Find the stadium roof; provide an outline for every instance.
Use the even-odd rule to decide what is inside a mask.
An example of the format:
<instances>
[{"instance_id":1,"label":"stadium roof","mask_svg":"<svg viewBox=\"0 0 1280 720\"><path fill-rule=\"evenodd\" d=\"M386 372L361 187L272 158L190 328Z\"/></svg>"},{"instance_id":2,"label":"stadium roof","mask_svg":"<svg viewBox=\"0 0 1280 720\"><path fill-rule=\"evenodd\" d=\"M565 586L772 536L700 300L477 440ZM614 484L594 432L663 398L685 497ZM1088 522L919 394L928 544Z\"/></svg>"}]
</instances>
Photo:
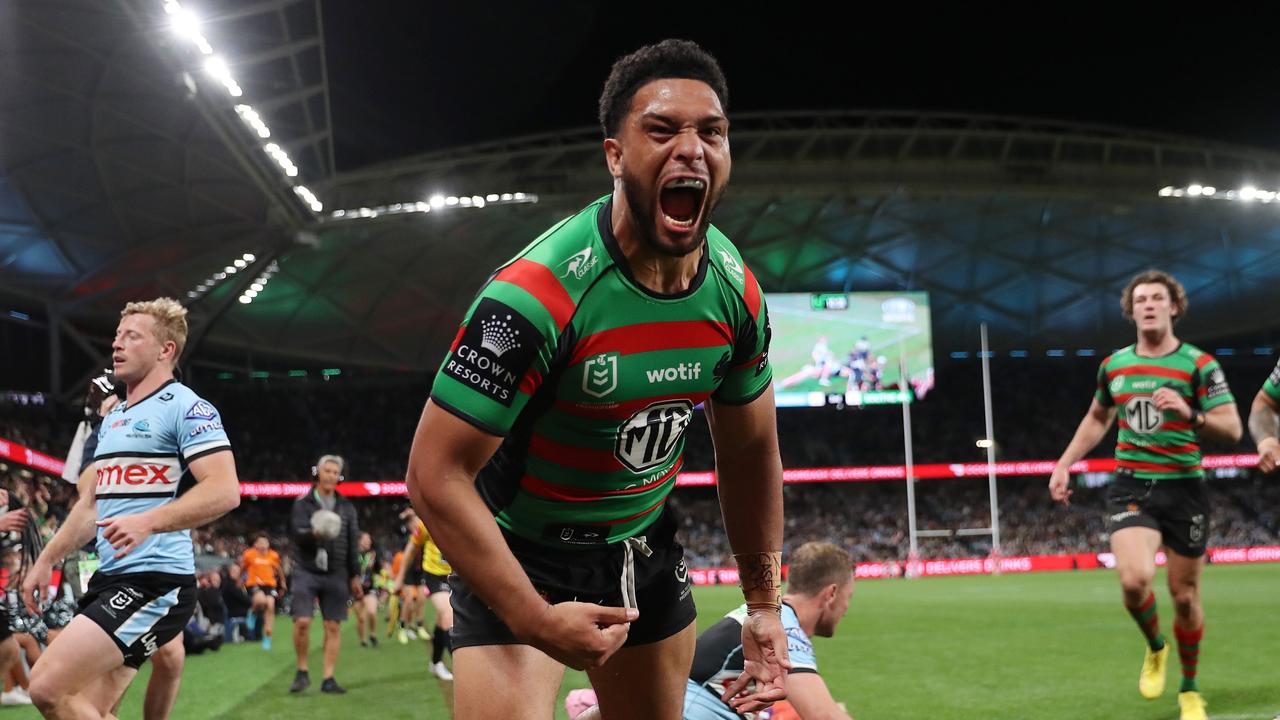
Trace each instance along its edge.
<instances>
[{"instance_id":1,"label":"stadium roof","mask_svg":"<svg viewBox=\"0 0 1280 720\"><path fill-rule=\"evenodd\" d=\"M0 45L0 297L45 311L75 336L106 337L124 300L168 294L190 301L196 337L250 363L264 354L364 366L423 369L435 366L471 296L490 271L555 222L610 189L597 128L477 144L334 174L321 23L316 0L254 2L199 27L230 72L208 72L208 54L165 28L173 19L160 0L121 0L116 4L81 2L20 4L12 41ZM739 245L767 291L924 290L933 294L935 343L941 350L974 348L978 322L990 322L995 346L1103 346L1126 338L1116 294L1130 274L1155 264L1171 271L1189 287L1193 308L1182 330L1192 338L1266 329L1280 298L1280 199L1280 153L1103 126L1015 118L895 111L734 114L734 176L715 222ZM264 139L236 105L250 105L270 130ZM250 303L237 302L274 264L277 269ZM268 141L287 154L288 164L262 148ZM318 200L315 206L292 186L304 183ZM243 94L230 96L228 76Z\"/></svg>"}]
</instances>

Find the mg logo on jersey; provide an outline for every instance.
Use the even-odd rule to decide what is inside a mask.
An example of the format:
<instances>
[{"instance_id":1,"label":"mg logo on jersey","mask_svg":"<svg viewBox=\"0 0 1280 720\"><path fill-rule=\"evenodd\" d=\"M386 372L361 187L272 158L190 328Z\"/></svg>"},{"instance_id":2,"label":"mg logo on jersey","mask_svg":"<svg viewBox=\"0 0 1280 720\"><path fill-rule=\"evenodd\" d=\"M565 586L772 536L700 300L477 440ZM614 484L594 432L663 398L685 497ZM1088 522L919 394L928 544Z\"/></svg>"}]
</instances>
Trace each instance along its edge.
<instances>
[{"instance_id":1,"label":"mg logo on jersey","mask_svg":"<svg viewBox=\"0 0 1280 720\"><path fill-rule=\"evenodd\" d=\"M1131 398L1125 405L1124 417L1130 429L1140 434L1152 434L1160 430L1163 425L1163 413L1157 409L1154 402L1150 396L1139 396Z\"/></svg>"},{"instance_id":2,"label":"mg logo on jersey","mask_svg":"<svg viewBox=\"0 0 1280 720\"><path fill-rule=\"evenodd\" d=\"M692 417L693 405L689 400L675 400L655 403L637 412L619 427L615 445L615 455L623 465L635 472L641 472L661 464L670 458Z\"/></svg>"},{"instance_id":3,"label":"mg logo on jersey","mask_svg":"<svg viewBox=\"0 0 1280 720\"><path fill-rule=\"evenodd\" d=\"M602 353L586 360L583 364L583 371L582 388L583 392L593 397L602 398L609 394L616 389L618 380L618 353Z\"/></svg>"}]
</instances>

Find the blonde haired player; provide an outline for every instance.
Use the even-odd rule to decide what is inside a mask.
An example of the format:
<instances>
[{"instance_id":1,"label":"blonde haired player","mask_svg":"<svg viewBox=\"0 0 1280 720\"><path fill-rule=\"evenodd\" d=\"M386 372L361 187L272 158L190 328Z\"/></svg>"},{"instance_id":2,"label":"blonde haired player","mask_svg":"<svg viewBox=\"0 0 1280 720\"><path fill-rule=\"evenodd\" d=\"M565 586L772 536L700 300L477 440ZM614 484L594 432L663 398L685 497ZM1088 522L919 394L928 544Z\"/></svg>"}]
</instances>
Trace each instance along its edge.
<instances>
[{"instance_id":1,"label":"blonde haired player","mask_svg":"<svg viewBox=\"0 0 1280 720\"><path fill-rule=\"evenodd\" d=\"M31 674L31 697L45 718L105 718L142 663L181 632L195 609L194 555L189 530L216 519L239 505L239 490L233 455L217 409L173 377L187 337L186 311L175 299L161 298L153 301L129 303L124 309L112 345L113 375L126 386L126 400L111 410L100 427L95 472L81 477L79 499L61 528L34 563L23 582L23 601L35 612L35 591L48 586L52 564L96 536L101 565L90 581L76 617L44 653Z\"/></svg>"}]
</instances>

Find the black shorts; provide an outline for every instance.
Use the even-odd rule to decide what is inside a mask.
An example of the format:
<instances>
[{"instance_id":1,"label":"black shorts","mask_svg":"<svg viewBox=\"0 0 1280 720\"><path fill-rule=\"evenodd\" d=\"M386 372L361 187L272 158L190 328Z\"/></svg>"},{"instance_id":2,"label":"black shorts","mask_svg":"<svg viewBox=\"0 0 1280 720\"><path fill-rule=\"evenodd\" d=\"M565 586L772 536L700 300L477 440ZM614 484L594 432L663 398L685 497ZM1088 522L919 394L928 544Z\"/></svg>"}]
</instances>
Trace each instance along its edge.
<instances>
[{"instance_id":1,"label":"black shorts","mask_svg":"<svg viewBox=\"0 0 1280 720\"><path fill-rule=\"evenodd\" d=\"M675 539L676 524L669 510L642 535L653 554L646 557L639 551L633 551L635 605L640 611L640 618L632 623L624 647L655 643L680 632L697 618L682 547ZM540 594L552 604L568 601L593 603L616 607L624 607L622 582L625 559L624 542L582 550L563 550L544 546L503 532L508 546ZM455 620L450 635L453 648L521 643L510 630L455 572L448 577Z\"/></svg>"},{"instance_id":2,"label":"black shorts","mask_svg":"<svg viewBox=\"0 0 1280 720\"><path fill-rule=\"evenodd\" d=\"M261 592L270 597L275 598L279 598L279 592L277 588L273 586L257 585L247 586L246 591L251 598L256 592Z\"/></svg>"},{"instance_id":3,"label":"black shorts","mask_svg":"<svg viewBox=\"0 0 1280 720\"><path fill-rule=\"evenodd\" d=\"M196 606L196 584L194 576L149 572L108 575L97 571L91 578L79 606L79 613L91 619L110 635L123 654L125 666L137 669L160 647L181 634L194 613Z\"/></svg>"},{"instance_id":4,"label":"black shorts","mask_svg":"<svg viewBox=\"0 0 1280 720\"><path fill-rule=\"evenodd\" d=\"M450 587L448 583L448 576L442 575L437 575L429 572L423 571L422 575L423 583L426 587L429 595L433 595L437 593L450 591Z\"/></svg>"},{"instance_id":5,"label":"black shorts","mask_svg":"<svg viewBox=\"0 0 1280 720\"><path fill-rule=\"evenodd\" d=\"M414 565L405 569L404 584L406 587L413 586L419 586L424 584L424 577L426 574L418 563L414 563Z\"/></svg>"},{"instance_id":6,"label":"black shorts","mask_svg":"<svg viewBox=\"0 0 1280 720\"><path fill-rule=\"evenodd\" d=\"M1170 550L1182 556L1196 558L1205 555L1209 529L1209 504L1204 481L1198 477L1167 480L1143 480L1126 473L1117 473L1116 478L1107 495L1107 525L1109 533L1129 527L1145 527L1160 531L1164 545Z\"/></svg>"},{"instance_id":7,"label":"black shorts","mask_svg":"<svg viewBox=\"0 0 1280 720\"><path fill-rule=\"evenodd\" d=\"M291 616L296 619L313 617L317 600L320 606L322 617L325 621L343 621L347 618L348 604L350 597L350 583L345 573L314 574L300 567L295 569L292 584Z\"/></svg>"},{"instance_id":8,"label":"black shorts","mask_svg":"<svg viewBox=\"0 0 1280 720\"><path fill-rule=\"evenodd\" d=\"M11 622L11 618L8 610L7 603L0 602L0 643L13 635L12 629L10 626Z\"/></svg>"}]
</instances>

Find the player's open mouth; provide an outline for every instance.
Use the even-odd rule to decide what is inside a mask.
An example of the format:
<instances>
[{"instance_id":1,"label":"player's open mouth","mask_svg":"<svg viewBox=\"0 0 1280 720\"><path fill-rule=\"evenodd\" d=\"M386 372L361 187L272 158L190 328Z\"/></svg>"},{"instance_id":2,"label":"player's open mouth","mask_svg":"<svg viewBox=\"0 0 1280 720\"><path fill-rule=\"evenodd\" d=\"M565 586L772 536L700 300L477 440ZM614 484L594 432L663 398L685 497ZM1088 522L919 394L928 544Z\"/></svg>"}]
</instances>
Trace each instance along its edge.
<instances>
[{"instance_id":1,"label":"player's open mouth","mask_svg":"<svg viewBox=\"0 0 1280 720\"><path fill-rule=\"evenodd\" d=\"M693 229L700 218L707 193L707 180L690 176L673 177L662 186L659 196L660 209L664 222L671 231L678 233L686 233Z\"/></svg>"}]
</instances>

